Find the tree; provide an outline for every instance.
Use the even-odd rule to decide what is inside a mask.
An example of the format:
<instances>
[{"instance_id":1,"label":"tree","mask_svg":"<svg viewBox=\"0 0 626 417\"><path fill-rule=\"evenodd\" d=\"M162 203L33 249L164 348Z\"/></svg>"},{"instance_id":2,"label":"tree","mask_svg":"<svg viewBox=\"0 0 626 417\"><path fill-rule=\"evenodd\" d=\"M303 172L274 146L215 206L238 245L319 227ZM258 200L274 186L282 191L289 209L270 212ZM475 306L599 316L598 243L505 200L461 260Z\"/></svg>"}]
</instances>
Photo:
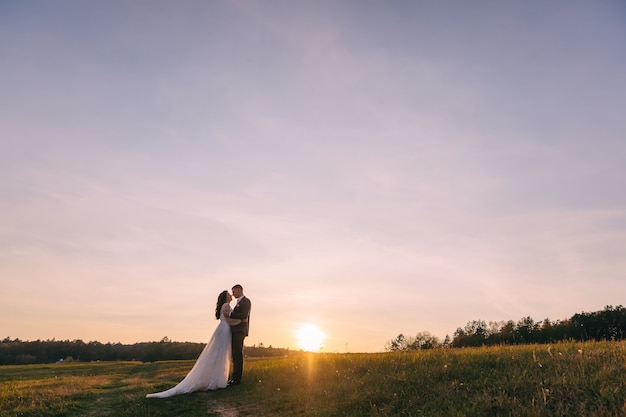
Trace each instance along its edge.
<instances>
[{"instance_id":1,"label":"tree","mask_svg":"<svg viewBox=\"0 0 626 417\"><path fill-rule=\"evenodd\" d=\"M528 317L523 318L517 323L517 327L516 332L520 339L524 343L529 343L533 342L533 337L534 333L538 328L538 326L530 316L526 316Z\"/></svg>"},{"instance_id":2,"label":"tree","mask_svg":"<svg viewBox=\"0 0 626 417\"><path fill-rule=\"evenodd\" d=\"M431 349L443 346L442 345L438 338L427 331L423 331L418 333L415 337L407 337L401 334L387 343L385 349L389 351L403 351L427 349Z\"/></svg>"},{"instance_id":3,"label":"tree","mask_svg":"<svg viewBox=\"0 0 626 417\"><path fill-rule=\"evenodd\" d=\"M385 349L389 351L397 351L404 350L406 345L406 340L405 336L401 333L396 338L391 340L392 341L387 342Z\"/></svg>"},{"instance_id":4,"label":"tree","mask_svg":"<svg viewBox=\"0 0 626 417\"><path fill-rule=\"evenodd\" d=\"M432 349L437 348L442 346L442 345L438 338L427 331L424 331L417 334L413 343L413 347L417 349Z\"/></svg>"},{"instance_id":5,"label":"tree","mask_svg":"<svg viewBox=\"0 0 626 417\"><path fill-rule=\"evenodd\" d=\"M454 338L452 343L454 347L473 346L480 346L485 344L488 336L487 323L483 320L475 320L467 323L464 329L458 328L454 334Z\"/></svg>"}]
</instances>

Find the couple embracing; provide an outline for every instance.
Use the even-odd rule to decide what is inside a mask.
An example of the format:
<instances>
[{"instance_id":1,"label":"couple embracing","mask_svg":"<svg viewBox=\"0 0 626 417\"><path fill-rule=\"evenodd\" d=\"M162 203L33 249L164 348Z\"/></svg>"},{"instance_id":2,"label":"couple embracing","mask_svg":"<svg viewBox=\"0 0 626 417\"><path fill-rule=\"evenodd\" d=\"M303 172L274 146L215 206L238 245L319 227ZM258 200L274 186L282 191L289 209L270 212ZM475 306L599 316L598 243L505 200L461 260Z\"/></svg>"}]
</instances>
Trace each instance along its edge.
<instances>
[{"instance_id":1,"label":"couple embracing","mask_svg":"<svg viewBox=\"0 0 626 417\"><path fill-rule=\"evenodd\" d=\"M214 390L241 383L243 371L243 347L244 339L248 335L251 304L250 300L243 294L243 287L238 284L232 287L232 295L227 291L221 292L218 297L215 314L220 323L213 334L191 370L183 380L174 387L162 392L148 394L146 398L164 398L199 391ZM235 307L231 309L230 303L234 297L237 301ZM232 359L233 366L232 377L228 379Z\"/></svg>"}]
</instances>

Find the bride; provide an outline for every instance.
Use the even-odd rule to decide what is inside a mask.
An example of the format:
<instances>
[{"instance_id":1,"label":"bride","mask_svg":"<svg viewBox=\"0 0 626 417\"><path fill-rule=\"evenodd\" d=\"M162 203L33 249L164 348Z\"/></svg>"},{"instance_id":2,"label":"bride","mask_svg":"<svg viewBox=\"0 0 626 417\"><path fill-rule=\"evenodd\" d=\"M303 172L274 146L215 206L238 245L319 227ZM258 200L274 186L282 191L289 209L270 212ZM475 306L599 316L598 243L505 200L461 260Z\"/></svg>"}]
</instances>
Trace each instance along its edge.
<instances>
[{"instance_id":1,"label":"bride","mask_svg":"<svg viewBox=\"0 0 626 417\"><path fill-rule=\"evenodd\" d=\"M231 325L239 324L241 320L229 318L231 308L229 304L232 299L232 295L225 290L219 294L215 313L216 317L220 322L209 341L198 358L194 366L184 379L174 387L162 392L147 394L146 398L164 398L182 394L187 394L196 391L214 390L227 387L231 358Z\"/></svg>"}]
</instances>

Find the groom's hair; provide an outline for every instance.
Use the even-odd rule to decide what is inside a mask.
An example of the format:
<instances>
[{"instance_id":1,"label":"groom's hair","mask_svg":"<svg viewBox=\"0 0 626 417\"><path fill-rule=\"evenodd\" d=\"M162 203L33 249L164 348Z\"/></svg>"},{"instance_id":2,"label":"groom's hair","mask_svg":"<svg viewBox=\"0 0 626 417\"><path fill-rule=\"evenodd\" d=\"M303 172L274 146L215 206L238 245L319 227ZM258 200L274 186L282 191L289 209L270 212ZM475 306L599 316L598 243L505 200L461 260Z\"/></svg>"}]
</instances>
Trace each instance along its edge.
<instances>
[{"instance_id":1,"label":"groom's hair","mask_svg":"<svg viewBox=\"0 0 626 417\"><path fill-rule=\"evenodd\" d=\"M243 290L243 287L239 284L237 284L233 286L232 289L239 288L237 289Z\"/></svg>"}]
</instances>

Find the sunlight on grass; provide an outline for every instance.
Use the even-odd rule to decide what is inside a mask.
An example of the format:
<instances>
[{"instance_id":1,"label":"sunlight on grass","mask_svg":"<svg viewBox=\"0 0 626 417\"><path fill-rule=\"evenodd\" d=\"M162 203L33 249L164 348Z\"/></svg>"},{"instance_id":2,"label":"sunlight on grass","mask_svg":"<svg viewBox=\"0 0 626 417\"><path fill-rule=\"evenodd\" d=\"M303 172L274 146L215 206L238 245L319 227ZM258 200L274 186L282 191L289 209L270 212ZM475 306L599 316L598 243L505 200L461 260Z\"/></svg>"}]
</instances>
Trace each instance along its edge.
<instances>
[{"instance_id":1,"label":"sunlight on grass","mask_svg":"<svg viewBox=\"0 0 626 417\"><path fill-rule=\"evenodd\" d=\"M93 375L91 376L64 376L58 377L54 376L38 380L26 380L3 382L0 389L0 411L9 410L19 414L34 409L44 408L58 412L64 412L70 410L73 403L73 399L87 393L91 392L96 388L102 387L114 380L114 375Z\"/></svg>"},{"instance_id":2,"label":"sunlight on grass","mask_svg":"<svg viewBox=\"0 0 626 417\"><path fill-rule=\"evenodd\" d=\"M441 417L455 416L513 415L522 417L576 415L595 417L626 415L626 342L569 342L550 345L507 346L363 354L295 352L290 356L246 360L243 384L235 388L180 396L158 402L145 400L145 394L179 381L193 365L193 361L174 361L150 363L71 364L60 367L37 365L0 367L0 415L58 416L87 415L91 417L114 415L118 417L215 416L227 409L230 415L243 417L288 416L427 416Z\"/></svg>"}]
</instances>

